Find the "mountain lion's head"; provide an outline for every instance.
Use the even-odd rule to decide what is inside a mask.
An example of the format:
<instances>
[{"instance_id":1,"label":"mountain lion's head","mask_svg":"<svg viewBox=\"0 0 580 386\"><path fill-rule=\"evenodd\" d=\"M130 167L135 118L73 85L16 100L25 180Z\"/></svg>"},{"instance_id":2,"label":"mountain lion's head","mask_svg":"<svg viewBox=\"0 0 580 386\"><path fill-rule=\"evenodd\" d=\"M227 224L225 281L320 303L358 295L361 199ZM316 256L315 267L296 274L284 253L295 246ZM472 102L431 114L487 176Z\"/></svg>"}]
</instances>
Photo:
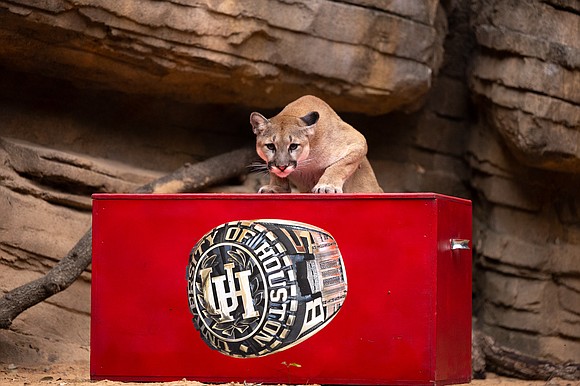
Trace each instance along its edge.
<instances>
[{"instance_id":1,"label":"mountain lion's head","mask_svg":"<svg viewBox=\"0 0 580 386\"><path fill-rule=\"evenodd\" d=\"M289 175L298 167L300 163L307 159L310 152L309 139L314 133L316 124L319 118L318 112L314 111L302 117L283 115L268 119L256 112L251 113L250 119L256 138L256 149L258 154L267 164L268 170L281 178L285 178Z\"/></svg>"}]
</instances>

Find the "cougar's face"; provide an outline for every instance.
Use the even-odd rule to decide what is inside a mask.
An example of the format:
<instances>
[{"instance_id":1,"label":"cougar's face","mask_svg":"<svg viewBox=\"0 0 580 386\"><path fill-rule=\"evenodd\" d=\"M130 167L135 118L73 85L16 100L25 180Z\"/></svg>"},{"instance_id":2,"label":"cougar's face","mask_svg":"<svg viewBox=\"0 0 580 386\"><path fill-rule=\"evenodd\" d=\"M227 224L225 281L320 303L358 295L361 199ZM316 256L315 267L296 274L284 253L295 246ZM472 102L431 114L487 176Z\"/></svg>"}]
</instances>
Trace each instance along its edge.
<instances>
[{"instance_id":1,"label":"cougar's face","mask_svg":"<svg viewBox=\"0 0 580 386\"><path fill-rule=\"evenodd\" d=\"M257 143L257 153L267 164L269 170L281 178L285 178L293 172L298 166L298 164L308 157L309 151L308 138L301 138L296 134L286 134L275 134L258 138Z\"/></svg>"},{"instance_id":2,"label":"cougar's face","mask_svg":"<svg viewBox=\"0 0 580 386\"><path fill-rule=\"evenodd\" d=\"M300 163L307 159L310 150L309 143L309 136L313 135L314 131L314 125L318 119L318 113L314 112L315 116L313 123L309 113L306 117L282 116L277 116L269 120L258 113L252 113L251 117L251 121L256 138L256 149L258 154L267 164L269 171L281 178L286 178L299 167Z\"/></svg>"}]
</instances>

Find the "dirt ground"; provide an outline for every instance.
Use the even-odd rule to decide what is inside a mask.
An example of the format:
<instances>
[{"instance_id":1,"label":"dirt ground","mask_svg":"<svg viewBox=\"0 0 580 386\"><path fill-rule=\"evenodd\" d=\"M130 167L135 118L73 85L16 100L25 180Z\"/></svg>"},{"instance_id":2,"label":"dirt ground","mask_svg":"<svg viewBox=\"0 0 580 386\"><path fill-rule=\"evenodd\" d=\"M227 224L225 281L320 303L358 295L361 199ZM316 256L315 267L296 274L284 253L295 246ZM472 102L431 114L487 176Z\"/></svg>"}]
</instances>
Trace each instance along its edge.
<instances>
[{"instance_id":1,"label":"dirt ground","mask_svg":"<svg viewBox=\"0 0 580 386\"><path fill-rule=\"evenodd\" d=\"M14 365L0 365L0 385L47 386L51 385L66 386L127 386L136 385L143 386L143 383L128 383L108 381L101 381L91 382L89 378L89 364L86 362L75 362L77 363L59 364L54 364L49 366L27 367L22 367ZM493 374L489 374L486 380L474 380L469 385L475 386L580 386L580 382L574 382L558 379L554 379L548 382L540 381L525 381L502 377L499 377ZM198 382L183 380L179 381L162 383L149 383L145 385L182 386L200 386L204 384ZM230 383L226 385L242 385L244 384Z\"/></svg>"}]
</instances>

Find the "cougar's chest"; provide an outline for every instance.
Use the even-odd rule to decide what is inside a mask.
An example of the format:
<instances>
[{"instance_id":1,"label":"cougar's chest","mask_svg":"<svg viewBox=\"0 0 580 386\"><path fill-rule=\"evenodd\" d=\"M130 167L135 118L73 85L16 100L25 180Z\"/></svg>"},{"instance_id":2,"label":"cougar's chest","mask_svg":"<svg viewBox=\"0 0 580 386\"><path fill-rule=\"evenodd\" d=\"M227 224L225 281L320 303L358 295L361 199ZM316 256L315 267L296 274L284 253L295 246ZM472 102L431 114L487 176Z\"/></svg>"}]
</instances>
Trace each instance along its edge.
<instances>
[{"instance_id":1,"label":"cougar's chest","mask_svg":"<svg viewBox=\"0 0 580 386\"><path fill-rule=\"evenodd\" d=\"M310 192L317 183L324 172L324 169L310 166L311 167L299 167L299 168L289 175L289 179L297 188L301 192Z\"/></svg>"},{"instance_id":2,"label":"cougar's chest","mask_svg":"<svg viewBox=\"0 0 580 386\"><path fill-rule=\"evenodd\" d=\"M298 188L300 192L310 192L312 189L318 182L328 166L328 162L325 161L328 157L316 143L311 141L310 148L309 157L305 160L298 164L298 168L287 178Z\"/></svg>"}]
</instances>

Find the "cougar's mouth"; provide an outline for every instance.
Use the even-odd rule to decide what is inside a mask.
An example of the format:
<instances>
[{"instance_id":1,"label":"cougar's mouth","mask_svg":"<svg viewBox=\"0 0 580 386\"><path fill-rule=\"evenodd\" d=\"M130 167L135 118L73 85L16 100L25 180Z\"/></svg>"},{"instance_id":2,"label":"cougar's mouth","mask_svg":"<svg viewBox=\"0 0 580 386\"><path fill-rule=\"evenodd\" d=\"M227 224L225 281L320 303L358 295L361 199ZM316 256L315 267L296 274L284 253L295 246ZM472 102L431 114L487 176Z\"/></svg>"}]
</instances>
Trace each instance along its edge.
<instances>
[{"instance_id":1,"label":"cougar's mouth","mask_svg":"<svg viewBox=\"0 0 580 386\"><path fill-rule=\"evenodd\" d=\"M281 178L285 178L289 175L296 169L297 164L295 161L291 162L287 165L277 165L273 163L269 163L268 166L269 170L279 177Z\"/></svg>"}]
</instances>

